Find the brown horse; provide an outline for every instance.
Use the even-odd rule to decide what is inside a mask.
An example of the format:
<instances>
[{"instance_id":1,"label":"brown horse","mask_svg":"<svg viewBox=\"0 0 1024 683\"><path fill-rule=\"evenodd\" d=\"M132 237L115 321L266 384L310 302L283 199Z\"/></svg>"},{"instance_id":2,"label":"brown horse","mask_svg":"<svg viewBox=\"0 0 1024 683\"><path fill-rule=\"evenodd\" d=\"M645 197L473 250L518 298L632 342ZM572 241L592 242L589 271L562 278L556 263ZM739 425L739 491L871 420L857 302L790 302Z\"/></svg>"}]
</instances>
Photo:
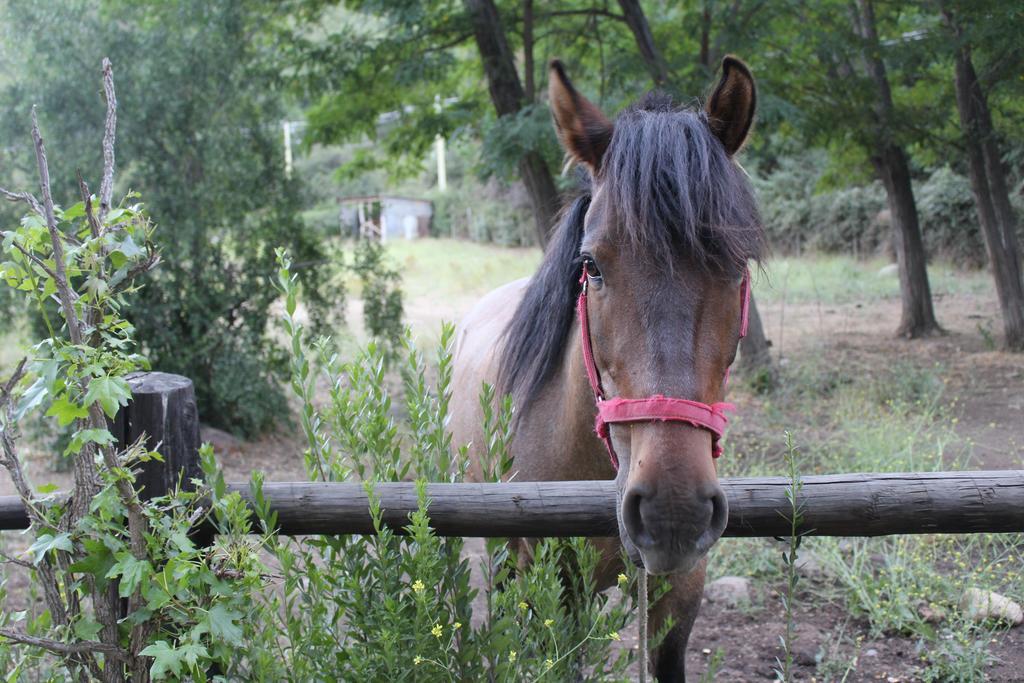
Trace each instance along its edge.
<instances>
[{"instance_id":1,"label":"brown horse","mask_svg":"<svg viewBox=\"0 0 1024 683\"><path fill-rule=\"evenodd\" d=\"M559 62L551 64L549 94L557 131L568 154L588 171L590 189L566 206L538 272L531 279L510 283L487 295L461 322L456 347L452 426L455 442L483 445L482 418L477 396L484 381L513 396L516 409L512 473L517 480L616 480L619 539L598 541L604 555L599 583L606 588L621 569L621 550L653 574L668 574L673 589L651 609L652 631L671 615L676 623L651 659L658 681L684 681L685 649L702 597L707 551L722 534L729 514L712 455L717 439L700 421L657 417L611 423L608 450L595 433L595 386L611 397L648 398L708 408L723 399L728 368L734 360L740 335L747 264L763 254L763 231L749 181L732 158L747 139L755 109L755 87L750 72L741 61L726 57L721 80L702 111L679 109L664 95L652 92L621 114L613 124L572 86ZM579 305L589 321L583 329L573 311ZM584 345L592 348L590 369L584 357ZM600 379L588 382L588 370Z\"/></svg>"}]
</instances>

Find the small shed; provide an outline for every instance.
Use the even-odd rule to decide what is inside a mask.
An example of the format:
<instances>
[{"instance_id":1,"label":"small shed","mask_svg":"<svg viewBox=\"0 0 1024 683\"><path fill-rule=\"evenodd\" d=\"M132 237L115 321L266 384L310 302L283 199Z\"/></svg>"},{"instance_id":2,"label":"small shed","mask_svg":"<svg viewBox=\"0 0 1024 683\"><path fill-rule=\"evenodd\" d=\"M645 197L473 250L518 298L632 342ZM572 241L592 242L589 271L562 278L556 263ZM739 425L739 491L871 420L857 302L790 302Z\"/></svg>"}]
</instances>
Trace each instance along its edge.
<instances>
[{"instance_id":1,"label":"small shed","mask_svg":"<svg viewBox=\"0 0 1024 683\"><path fill-rule=\"evenodd\" d=\"M413 239L429 236L433 210L432 203L428 200L390 195L370 195L365 196L342 198L340 202L339 219L342 235L357 238L374 239L382 242L399 239Z\"/></svg>"}]
</instances>

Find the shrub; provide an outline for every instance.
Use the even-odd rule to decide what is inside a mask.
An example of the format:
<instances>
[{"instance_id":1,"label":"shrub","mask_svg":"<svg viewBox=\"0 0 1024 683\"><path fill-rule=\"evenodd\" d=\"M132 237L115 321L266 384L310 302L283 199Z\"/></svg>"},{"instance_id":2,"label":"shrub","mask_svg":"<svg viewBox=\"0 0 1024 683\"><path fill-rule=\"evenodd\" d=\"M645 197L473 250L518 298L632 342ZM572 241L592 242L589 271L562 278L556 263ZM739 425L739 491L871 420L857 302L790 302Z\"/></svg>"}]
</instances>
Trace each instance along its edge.
<instances>
[{"instance_id":1,"label":"shrub","mask_svg":"<svg viewBox=\"0 0 1024 683\"><path fill-rule=\"evenodd\" d=\"M290 539L274 535L274 518L262 495L262 478L256 475L251 486L278 578L273 589L258 597L262 616L245 626L244 647L237 649L227 673L248 680L497 680L622 680L633 656L626 650L613 657L610 648L630 618L627 581L614 596L594 594L593 577L599 557L584 540L544 540L533 549L533 563L518 571L515 550L504 541L492 538L477 573L483 583L482 596L470 581L475 569L465 555L463 538L439 538L430 530L425 481L461 481L468 463L463 448L455 458L447 427L453 327L444 326L439 347L436 386L428 384L426 363L407 337L402 348L403 410L408 419L396 420L396 406L386 378L384 351L374 343L349 363L339 359L329 341L321 338L310 355L303 349L303 331L293 316L298 307L296 283L284 255L278 281L286 300L285 331L292 341L292 386L302 405L302 423L307 437L306 468L311 480L364 481L372 502L373 482L417 479L420 505L401 537L382 523L379 503L371 503L376 535ZM490 473L496 477L506 468L511 406L507 401L493 408L493 391L484 390L486 442L491 445ZM313 404L314 364L319 366L331 394L326 405Z\"/></svg>"},{"instance_id":2,"label":"shrub","mask_svg":"<svg viewBox=\"0 0 1024 683\"><path fill-rule=\"evenodd\" d=\"M884 189L878 181L865 185L853 185L832 189L822 189L827 160L822 151L812 151L780 158L777 169L766 175L755 175L754 179L770 244L784 253L799 253L804 250L865 255L889 250L890 227L888 220L879 220L887 205ZM922 233L927 253L967 267L983 267L987 261L986 250L979 226L969 180L946 166L932 170L926 180L913 182Z\"/></svg>"},{"instance_id":3,"label":"shrub","mask_svg":"<svg viewBox=\"0 0 1024 683\"><path fill-rule=\"evenodd\" d=\"M156 369L187 375L194 381L204 420L246 436L264 431L285 413L282 366L273 362L273 343L267 335L270 308L276 297L264 275L274 269L274 246L285 245L301 264L310 312L317 322L326 322L328 311L342 308L333 291L324 287L326 259L317 233L300 220L300 186L285 174L279 122L283 115L276 72L267 65L277 49L272 38L253 40L273 17L274 3L215 3L187 0L171 3L77 2L45 7L31 3L6 3L3 19L24 37L11 50L20 77L4 84L6 102L19 103L2 113L6 129L24 130L28 103L37 101L51 141L63 152L53 157L54 177L73 179L75 169L97 167L102 117L54 115L95 111L96 94L81 88L102 56L109 56L119 67L119 97L132 114L122 118L117 151L123 183L146 195L149 213L162 227L156 238L166 265L152 274L126 311ZM68 192L77 202L78 192L73 182L55 185L58 204Z\"/></svg>"},{"instance_id":4,"label":"shrub","mask_svg":"<svg viewBox=\"0 0 1024 683\"><path fill-rule=\"evenodd\" d=\"M28 572L40 593L23 612L0 609L0 660L11 679L68 680L143 680L147 677L203 678L206 667L223 659L240 634L238 625L252 609L247 595L261 584L255 552L233 553L231 547L249 530L246 510L237 494L228 495L206 450L203 458L207 474L215 484L207 501L201 493L178 490L143 501L136 490L135 466L161 457L140 442L121 446L111 432L111 420L131 396L126 374L148 365L136 351L133 326L121 314L141 275L157 264L152 225L140 204L127 202L111 207L113 163L105 163L100 198L92 196L80 180L83 201L64 209L53 205L46 157L40 153L41 200L23 196L30 209L18 228L3 232L1 276L25 308L40 308L48 333L0 386L0 463L9 473L29 518L32 543L24 557L11 560ZM44 411L54 424L72 429L64 454L75 473L75 490L63 500L53 499L51 489L33 487L25 470L19 428L27 414ZM198 548L190 536L195 524L209 515L223 534L211 550ZM113 147L113 98L109 98L105 149ZM105 64L106 93L114 93L109 63ZM54 298L60 305L50 310L41 305ZM40 150L43 142L33 125L35 143ZM0 599L8 598L0 585Z\"/></svg>"},{"instance_id":5,"label":"shrub","mask_svg":"<svg viewBox=\"0 0 1024 683\"><path fill-rule=\"evenodd\" d=\"M53 224L33 213L3 237L2 277L26 304L37 304L56 294L61 302L30 364L24 362L0 388L0 460L12 475L32 522L28 560L14 558L43 592L23 613L0 609L0 661L8 674L41 680L206 680L215 670L232 680L624 680L634 656L630 650L610 651L633 611L626 576L610 596L593 592L598 552L583 540L548 540L535 545L531 565L519 571L515 550L504 540L491 539L481 566L484 606L476 605L472 565L459 538L440 539L430 530L425 481L459 481L466 468L465 448L454 453L447 428L453 327L442 330L435 387L427 381L428 366L406 336L401 347L404 419L397 418L381 346L375 343L349 363L340 359L327 339L307 352L303 328L296 322L298 280L282 253L278 281L285 303L284 327L291 343L287 361L307 441L306 466L314 481L366 481L377 533L361 537L280 538L258 473L250 486L256 518L238 493L229 491L208 447L201 452L204 480L196 491L175 490L147 501L135 491L135 464L160 457L139 444L118 447L107 423L131 397L126 374L147 364L135 351L134 329L120 314L135 291L133 278L156 264L151 224L139 205L123 205L96 217L89 199L62 211L55 206ZM65 502L46 498L26 479L17 448L19 420L46 403L55 422L75 425L67 451L76 472L76 492ZM412 479L418 481L419 507L401 536L383 525L372 483ZM507 468L512 402L494 403L493 390L484 391L489 475L500 476ZM199 547L191 533L206 518L217 531L211 547ZM330 393L325 406L313 401L318 365ZM8 597L0 579L0 602Z\"/></svg>"},{"instance_id":6,"label":"shrub","mask_svg":"<svg viewBox=\"0 0 1024 683\"><path fill-rule=\"evenodd\" d=\"M926 248L930 254L938 254L956 263L974 267L983 267L987 261L984 239L979 224L969 180L945 166L935 170L926 181L915 185L915 194Z\"/></svg>"}]
</instances>

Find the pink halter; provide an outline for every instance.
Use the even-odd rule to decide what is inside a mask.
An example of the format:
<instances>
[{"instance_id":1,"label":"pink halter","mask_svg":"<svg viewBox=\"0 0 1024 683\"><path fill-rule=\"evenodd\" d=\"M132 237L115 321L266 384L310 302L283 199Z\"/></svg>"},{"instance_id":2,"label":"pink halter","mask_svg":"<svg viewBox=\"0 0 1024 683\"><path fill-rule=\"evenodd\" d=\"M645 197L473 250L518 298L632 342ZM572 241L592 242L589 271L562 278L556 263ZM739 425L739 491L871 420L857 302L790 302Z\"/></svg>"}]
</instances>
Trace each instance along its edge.
<instances>
[{"instance_id":1,"label":"pink halter","mask_svg":"<svg viewBox=\"0 0 1024 683\"><path fill-rule=\"evenodd\" d=\"M588 379L594 394L598 411L595 422L595 431L607 448L614 469L618 472L619 462L610 437L610 424L649 421L674 421L685 422L710 432L712 436L712 458L721 457L722 451L719 441L723 435L727 422L725 411L735 409L733 404L723 402L708 404L690 400L659 395L638 399L616 397L606 400L593 353L590 332L587 301L588 280L585 265L580 280L582 286L577 305L585 367ZM750 294L750 274L746 269L741 284L741 319L740 340L747 335ZM728 369L724 380L728 381Z\"/></svg>"}]
</instances>

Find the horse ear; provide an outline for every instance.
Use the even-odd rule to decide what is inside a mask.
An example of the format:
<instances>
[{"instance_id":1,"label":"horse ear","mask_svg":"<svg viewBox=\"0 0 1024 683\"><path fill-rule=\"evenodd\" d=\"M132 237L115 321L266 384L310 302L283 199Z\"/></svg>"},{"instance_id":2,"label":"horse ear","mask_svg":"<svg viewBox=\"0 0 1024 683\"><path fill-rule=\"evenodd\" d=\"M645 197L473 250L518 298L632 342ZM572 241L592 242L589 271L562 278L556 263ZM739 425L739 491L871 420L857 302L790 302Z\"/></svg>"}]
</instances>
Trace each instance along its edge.
<instances>
[{"instance_id":1,"label":"horse ear","mask_svg":"<svg viewBox=\"0 0 1024 683\"><path fill-rule=\"evenodd\" d=\"M566 75L562 63L558 60L551 60L549 72L549 98L557 133L564 148L575 160L588 166L592 173L597 173L601 160L611 140L613 125L597 107L576 90Z\"/></svg>"},{"instance_id":2,"label":"horse ear","mask_svg":"<svg viewBox=\"0 0 1024 683\"><path fill-rule=\"evenodd\" d=\"M753 122L756 106L756 89L754 80L747 66L740 60L732 56L726 56L722 63L722 77L705 107L711 130L720 139L729 155L734 155L743 145L747 138Z\"/></svg>"}]
</instances>

